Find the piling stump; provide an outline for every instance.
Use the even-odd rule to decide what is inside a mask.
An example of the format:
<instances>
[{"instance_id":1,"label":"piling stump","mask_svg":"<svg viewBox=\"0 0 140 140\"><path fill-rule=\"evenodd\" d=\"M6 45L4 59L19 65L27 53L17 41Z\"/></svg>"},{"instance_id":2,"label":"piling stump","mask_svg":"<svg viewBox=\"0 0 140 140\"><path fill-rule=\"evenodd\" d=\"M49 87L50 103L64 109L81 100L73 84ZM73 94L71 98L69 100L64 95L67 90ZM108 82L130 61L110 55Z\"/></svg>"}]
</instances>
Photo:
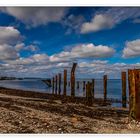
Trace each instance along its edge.
<instances>
[{"instance_id":1,"label":"piling stump","mask_svg":"<svg viewBox=\"0 0 140 140\"><path fill-rule=\"evenodd\" d=\"M128 70L128 76L129 92L129 118L132 119L136 119L134 120L140 121L140 71L139 69L135 69L133 70Z\"/></svg>"},{"instance_id":2,"label":"piling stump","mask_svg":"<svg viewBox=\"0 0 140 140\"><path fill-rule=\"evenodd\" d=\"M77 64L78 63L73 63L73 65L71 71L71 97L74 98L75 96L75 71Z\"/></svg>"},{"instance_id":3,"label":"piling stump","mask_svg":"<svg viewBox=\"0 0 140 140\"><path fill-rule=\"evenodd\" d=\"M122 107L125 107L126 109L126 103L127 99L126 96L126 72L122 72Z\"/></svg>"},{"instance_id":4,"label":"piling stump","mask_svg":"<svg viewBox=\"0 0 140 140\"><path fill-rule=\"evenodd\" d=\"M86 83L87 82L83 81L83 91L85 91L86 87Z\"/></svg>"},{"instance_id":5,"label":"piling stump","mask_svg":"<svg viewBox=\"0 0 140 140\"><path fill-rule=\"evenodd\" d=\"M57 82L58 78L56 74L55 79L55 93L57 96L57 84L58 80Z\"/></svg>"},{"instance_id":6,"label":"piling stump","mask_svg":"<svg viewBox=\"0 0 140 140\"><path fill-rule=\"evenodd\" d=\"M67 70L65 68L64 73L64 80L63 85L64 83L63 90L63 95L66 96L67 84Z\"/></svg>"},{"instance_id":7,"label":"piling stump","mask_svg":"<svg viewBox=\"0 0 140 140\"><path fill-rule=\"evenodd\" d=\"M52 83L52 94L54 94L54 86L55 80L53 76Z\"/></svg>"},{"instance_id":8,"label":"piling stump","mask_svg":"<svg viewBox=\"0 0 140 140\"><path fill-rule=\"evenodd\" d=\"M79 81L77 81L77 89L79 89Z\"/></svg>"},{"instance_id":9,"label":"piling stump","mask_svg":"<svg viewBox=\"0 0 140 140\"><path fill-rule=\"evenodd\" d=\"M104 101L106 101L107 97L107 75L104 75L103 79L104 85Z\"/></svg>"},{"instance_id":10,"label":"piling stump","mask_svg":"<svg viewBox=\"0 0 140 140\"><path fill-rule=\"evenodd\" d=\"M89 106L93 105L92 104L92 83L88 82L86 85L86 104Z\"/></svg>"},{"instance_id":11,"label":"piling stump","mask_svg":"<svg viewBox=\"0 0 140 140\"><path fill-rule=\"evenodd\" d=\"M96 80L92 79L92 96L94 100L94 89L95 81Z\"/></svg>"},{"instance_id":12,"label":"piling stump","mask_svg":"<svg viewBox=\"0 0 140 140\"><path fill-rule=\"evenodd\" d=\"M59 85L58 89L58 93L60 96L61 92L61 73L59 73L58 77L59 81L58 79L59 83L59 84L58 87Z\"/></svg>"}]
</instances>

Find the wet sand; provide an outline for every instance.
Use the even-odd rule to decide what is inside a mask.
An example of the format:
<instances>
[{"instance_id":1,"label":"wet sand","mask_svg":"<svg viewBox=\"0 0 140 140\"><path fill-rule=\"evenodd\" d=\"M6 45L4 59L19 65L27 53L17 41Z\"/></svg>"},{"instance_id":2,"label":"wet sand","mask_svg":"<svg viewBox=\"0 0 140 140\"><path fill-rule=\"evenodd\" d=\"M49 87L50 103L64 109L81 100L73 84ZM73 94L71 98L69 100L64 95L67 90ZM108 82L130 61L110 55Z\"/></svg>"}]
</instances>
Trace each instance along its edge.
<instances>
[{"instance_id":1,"label":"wet sand","mask_svg":"<svg viewBox=\"0 0 140 140\"><path fill-rule=\"evenodd\" d=\"M97 134L110 133L128 133L126 134L135 133L140 133L140 123L133 121L130 122L128 118L128 109L122 108L117 108L111 107L109 101L106 103L108 104L106 107L102 100L95 100L92 106L88 106L84 104L85 100L84 98L78 98L72 101L68 98L64 100L62 97L50 95L49 94L17 90L0 88L0 133L43 133L47 134L49 133L53 134L72 133L90 133L94 134L99 133Z\"/></svg>"}]
</instances>

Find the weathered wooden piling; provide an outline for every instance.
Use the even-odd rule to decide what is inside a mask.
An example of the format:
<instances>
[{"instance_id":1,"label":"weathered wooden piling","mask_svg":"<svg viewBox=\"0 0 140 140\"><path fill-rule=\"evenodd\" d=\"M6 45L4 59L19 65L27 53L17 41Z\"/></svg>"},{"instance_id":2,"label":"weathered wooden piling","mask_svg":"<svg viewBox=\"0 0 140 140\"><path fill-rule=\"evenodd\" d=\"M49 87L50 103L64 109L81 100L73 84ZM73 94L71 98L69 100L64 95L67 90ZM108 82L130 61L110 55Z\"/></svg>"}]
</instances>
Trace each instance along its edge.
<instances>
[{"instance_id":1,"label":"weathered wooden piling","mask_svg":"<svg viewBox=\"0 0 140 140\"><path fill-rule=\"evenodd\" d=\"M55 94L57 94L57 82L58 78L56 74L55 79Z\"/></svg>"},{"instance_id":2,"label":"weathered wooden piling","mask_svg":"<svg viewBox=\"0 0 140 140\"><path fill-rule=\"evenodd\" d=\"M77 89L79 89L79 81L77 81Z\"/></svg>"},{"instance_id":3,"label":"weathered wooden piling","mask_svg":"<svg viewBox=\"0 0 140 140\"><path fill-rule=\"evenodd\" d=\"M138 121L140 121L140 71L139 69L135 69L133 70L128 70L128 76L129 92L129 115L130 119L134 119Z\"/></svg>"},{"instance_id":4,"label":"weathered wooden piling","mask_svg":"<svg viewBox=\"0 0 140 140\"><path fill-rule=\"evenodd\" d=\"M88 82L86 85L86 102L88 106L91 106L92 104L92 83Z\"/></svg>"},{"instance_id":5,"label":"weathered wooden piling","mask_svg":"<svg viewBox=\"0 0 140 140\"><path fill-rule=\"evenodd\" d=\"M122 72L122 76L121 74L122 80L122 107L125 107L126 109L126 99L127 101L126 94L126 72Z\"/></svg>"},{"instance_id":6,"label":"weathered wooden piling","mask_svg":"<svg viewBox=\"0 0 140 140\"><path fill-rule=\"evenodd\" d=\"M86 82L84 80L83 82L83 91L85 91L86 86Z\"/></svg>"},{"instance_id":7,"label":"weathered wooden piling","mask_svg":"<svg viewBox=\"0 0 140 140\"><path fill-rule=\"evenodd\" d=\"M70 81L68 81L68 85L70 88Z\"/></svg>"},{"instance_id":8,"label":"weathered wooden piling","mask_svg":"<svg viewBox=\"0 0 140 140\"><path fill-rule=\"evenodd\" d=\"M54 94L54 86L55 80L53 76L52 83L52 94Z\"/></svg>"},{"instance_id":9,"label":"weathered wooden piling","mask_svg":"<svg viewBox=\"0 0 140 140\"><path fill-rule=\"evenodd\" d=\"M135 98L136 102L136 118L139 122L140 120L140 69L136 69L134 70L135 72L135 86L136 100Z\"/></svg>"},{"instance_id":10,"label":"weathered wooden piling","mask_svg":"<svg viewBox=\"0 0 140 140\"><path fill-rule=\"evenodd\" d=\"M104 87L104 100L108 99L107 98L107 75L104 75L103 79Z\"/></svg>"},{"instance_id":11,"label":"weathered wooden piling","mask_svg":"<svg viewBox=\"0 0 140 140\"><path fill-rule=\"evenodd\" d=\"M64 82L63 91L63 95L66 96L67 84L67 70L65 68L64 73Z\"/></svg>"},{"instance_id":12,"label":"weathered wooden piling","mask_svg":"<svg viewBox=\"0 0 140 140\"><path fill-rule=\"evenodd\" d=\"M59 84L58 87L59 85L58 89L58 93L60 96L61 92L61 73L59 73L58 77L59 81L58 79L59 83Z\"/></svg>"},{"instance_id":13,"label":"weathered wooden piling","mask_svg":"<svg viewBox=\"0 0 140 140\"><path fill-rule=\"evenodd\" d=\"M128 70L128 79L129 93L129 115L130 119L136 119L136 98L135 83L135 75L134 70Z\"/></svg>"},{"instance_id":14,"label":"weathered wooden piling","mask_svg":"<svg viewBox=\"0 0 140 140\"><path fill-rule=\"evenodd\" d=\"M71 97L75 97L75 71L77 64L78 63L73 63L73 65L71 71Z\"/></svg>"},{"instance_id":15,"label":"weathered wooden piling","mask_svg":"<svg viewBox=\"0 0 140 140\"><path fill-rule=\"evenodd\" d=\"M94 99L94 89L95 81L96 80L92 79L92 96Z\"/></svg>"}]
</instances>

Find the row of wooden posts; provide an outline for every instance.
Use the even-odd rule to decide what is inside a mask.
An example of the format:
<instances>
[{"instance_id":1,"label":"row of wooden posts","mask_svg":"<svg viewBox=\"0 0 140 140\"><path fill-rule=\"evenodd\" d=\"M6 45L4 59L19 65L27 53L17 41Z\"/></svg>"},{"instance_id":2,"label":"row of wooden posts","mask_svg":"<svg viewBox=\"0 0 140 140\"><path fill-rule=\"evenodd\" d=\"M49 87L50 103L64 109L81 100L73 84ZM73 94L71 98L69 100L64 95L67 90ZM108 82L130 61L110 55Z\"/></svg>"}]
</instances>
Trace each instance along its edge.
<instances>
[{"instance_id":1,"label":"row of wooden posts","mask_svg":"<svg viewBox=\"0 0 140 140\"><path fill-rule=\"evenodd\" d=\"M94 91L95 81L93 78L91 82L89 80L88 82L84 81L83 82L83 91L87 90L86 91L86 95L88 101L88 98L90 103L91 102L92 103L89 98L91 98L94 99ZM61 74L60 72L59 74L54 77L53 76L52 85L52 94L56 94L60 95L61 93L61 85L62 81ZM67 70L64 70L63 88L63 95L66 96L67 94L67 84L69 87L73 84L73 87L71 86L71 96L74 97L75 95L75 79L74 81L72 80L68 82L68 84L67 83ZM122 107L126 107L126 72L122 72ZM104 74L103 79L104 91L103 89L104 100L107 100L107 75L105 75ZM80 87L79 85L80 83L81 82L77 81L77 89L81 88Z\"/></svg>"},{"instance_id":2,"label":"row of wooden posts","mask_svg":"<svg viewBox=\"0 0 140 140\"><path fill-rule=\"evenodd\" d=\"M52 83L52 94L56 94L60 95L61 93L62 92L65 97L67 94L67 84L70 88L71 85L71 97L74 98L75 96L75 71L77 63L74 63L72 69L71 68L71 73L70 82L67 83L67 71L68 70L64 69L63 80L63 93L61 89L62 78L61 73L60 73L54 77L53 76ZM87 90L86 91L86 96L87 102L88 104L92 104L92 102L94 98L94 89L95 81L96 80L92 79L92 82L88 81L89 82L83 81L83 91ZM126 72L122 72L122 107L126 107ZM104 99L106 102L107 98L107 75L104 75L103 77L104 91L103 96L104 94ZM79 81L77 81L77 89L79 89Z\"/></svg>"},{"instance_id":3,"label":"row of wooden posts","mask_svg":"<svg viewBox=\"0 0 140 140\"><path fill-rule=\"evenodd\" d=\"M135 120L140 120L140 70L135 69L133 70L128 70L128 76L129 94L129 113L130 118L137 119ZM54 77L53 76L52 83L52 94L56 94L60 95L61 93L62 92L64 96L67 96L67 71L68 70L64 69L63 88L63 93L61 90L61 86L62 80L61 73L60 73ZM83 83L83 91L86 90L86 100L88 105L92 105L94 97L94 87L95 83L93 78L91 83L89 80L87 83L84 80ZM126 72L122 72L121 74L122 82L122 107L126 107L127 105L126 88L127 79ZM71 73L70 82L68 82L68 86L71 86L71 97L74 98L75 96L75 70L77 63L74 63L72 68ZM104 91L103 96L104 94L104 101L108 100L107 99L107 75L104 75L103 77ZM77 90L79 87L79 81L77 81Z\"/></svg>"}]
</instances>

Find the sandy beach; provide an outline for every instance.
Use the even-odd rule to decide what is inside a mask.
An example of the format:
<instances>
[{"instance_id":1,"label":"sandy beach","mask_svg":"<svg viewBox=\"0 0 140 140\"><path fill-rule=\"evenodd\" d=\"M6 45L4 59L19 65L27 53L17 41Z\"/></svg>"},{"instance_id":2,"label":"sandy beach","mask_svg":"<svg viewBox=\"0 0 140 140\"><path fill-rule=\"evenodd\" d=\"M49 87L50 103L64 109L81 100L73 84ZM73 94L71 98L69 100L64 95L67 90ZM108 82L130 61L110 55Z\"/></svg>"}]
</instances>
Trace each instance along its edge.
<instances>
[{"instance_id":1,"label":"sandy beach","mask_svg":"<svg viewBox=\"0 0 140 140\"><path fill-rule=\"evenodd\" d=\"M103 133L140 133L140 126L138 122L128 120L128 109L122 108L114 108L110 106L104 106L95 101L92 107L87 106L84 104L79 102L75 103L75 102L65 101L58 98L53 98L52 95L33 92L17 90L9 89L5 89L3 87L0 91L0 133L43 133L47 134L49 133L53 134L72 133L90 133L94 134L98 133L102 134ZM35 95L31 98L32 93ZM39 97L40 94L43 95Z\"/></svg>"}]
</instances>

